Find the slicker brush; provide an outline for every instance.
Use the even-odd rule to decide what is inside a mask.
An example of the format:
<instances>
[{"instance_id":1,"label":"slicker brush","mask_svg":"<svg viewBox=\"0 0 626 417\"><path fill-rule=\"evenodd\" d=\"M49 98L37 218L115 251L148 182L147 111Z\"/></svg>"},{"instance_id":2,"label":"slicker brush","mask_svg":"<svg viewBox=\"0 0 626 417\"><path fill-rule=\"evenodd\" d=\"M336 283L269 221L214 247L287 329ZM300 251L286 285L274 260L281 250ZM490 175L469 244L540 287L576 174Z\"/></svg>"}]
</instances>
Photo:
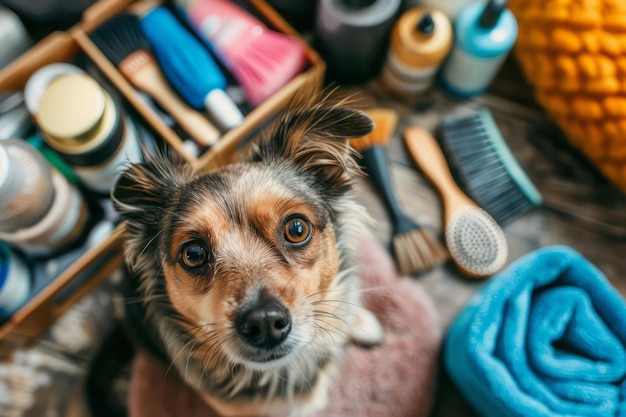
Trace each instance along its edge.
<instances>
[{"instance_id":1,"label":"slicker brush","mask_svg":"<svg viewBox=\"0 0 626 417\"><path fill-rule=\"evenodd\" d=\"M398 114L392 110L386 109L373 109L365 112L374 120L375 127L372 133L363 137L351 140L351 146L362 154L361 165L372 180L382 196L392 218L394 229L392 242L394 254L400 271L405 274L418 274L426 271L448 259L448 254L444 247L429 232L406 215L402 210L393 190L387 156L386 145L393 135L398 122Z\"/></svg>"},{"instance_id":2,"label":"slicker brush","mask_svg":"<svg viewBox=\"0 0 626 417\"><path fill-rule=\"evenodd\" d=\"M479 278L484 278L494 274L502 268L506 261L508 254L508 245L503 231L493 218L476 204L460 190L454 181L443 153L436 141L428 131L418 126L410 126L404 132L404 137L407 148L413 159L420 168L422 172L438 190L444 202L445 241L453 261L461 272L468 277Z\"/></svg>"}]
</instances>

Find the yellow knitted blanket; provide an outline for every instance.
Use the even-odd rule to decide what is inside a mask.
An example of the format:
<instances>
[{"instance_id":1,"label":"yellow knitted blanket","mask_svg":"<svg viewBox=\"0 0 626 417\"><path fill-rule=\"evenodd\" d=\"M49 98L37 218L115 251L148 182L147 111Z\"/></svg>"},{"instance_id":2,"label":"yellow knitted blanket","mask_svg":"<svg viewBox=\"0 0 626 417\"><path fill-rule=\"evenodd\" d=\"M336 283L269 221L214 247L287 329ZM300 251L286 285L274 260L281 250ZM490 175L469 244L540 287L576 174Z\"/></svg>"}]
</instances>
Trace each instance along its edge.
<instances>
[{"instance_id":1,"label":"yellow knitted blanket","mask_svg":"<svg viewBox=\"0 0 626 417\"><path fill-rule=\"evenodd\" d=\"M563 130L572 144L588 156L606 176L626 192L626 0L510 0L509 5L519 22L519 36L515 49L515 53L528 80L535 86L536 98Z\"/></svg>"}]
</instances>

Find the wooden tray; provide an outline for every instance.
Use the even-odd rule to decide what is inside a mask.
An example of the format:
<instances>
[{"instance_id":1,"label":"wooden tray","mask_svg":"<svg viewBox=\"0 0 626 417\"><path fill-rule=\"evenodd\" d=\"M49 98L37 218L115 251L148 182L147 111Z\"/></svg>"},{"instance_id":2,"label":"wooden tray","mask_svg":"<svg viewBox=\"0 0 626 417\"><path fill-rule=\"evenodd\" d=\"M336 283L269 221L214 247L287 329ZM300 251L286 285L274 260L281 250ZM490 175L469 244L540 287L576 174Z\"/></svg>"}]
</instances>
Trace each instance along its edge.
<instances>
[{"instance_id":1,"label":"wooden tray","mask_svg":"<svg viewBox=\"0 0 626 417\"><path fill-rule=\"evenodd\" d=\"M191 163L197 171L212 169L229 163L235 160L242 144L286 105L291 98L298 90L311 87L320 88L326 66L313 49L307 48L309 64L306 70L295 77L278 92L247 114L242 124L226 133L216 145L196 159L185 150L181 139L158 115L153 109L142 100L133 86L126 80L88 37L91 32L105 21L128 8L135 0L100 0L84 12L81 22L66 32L54 32L34 46L0 73L0 92L8 90L21 90L32 73L42 66L56 62L70 62L78 53L83 53L95 64L114 86L165 142ZM106 240L85 253L73 264L30 300L7 321L0 325L0 356L14 346L24 346L45 331L66 311L83 296L91 291L123 263L122 243L124 238L122 230L119 226ZM296 32L263 0L246 0L271 29L296 36Z\"/></svg>"}]
</instances>

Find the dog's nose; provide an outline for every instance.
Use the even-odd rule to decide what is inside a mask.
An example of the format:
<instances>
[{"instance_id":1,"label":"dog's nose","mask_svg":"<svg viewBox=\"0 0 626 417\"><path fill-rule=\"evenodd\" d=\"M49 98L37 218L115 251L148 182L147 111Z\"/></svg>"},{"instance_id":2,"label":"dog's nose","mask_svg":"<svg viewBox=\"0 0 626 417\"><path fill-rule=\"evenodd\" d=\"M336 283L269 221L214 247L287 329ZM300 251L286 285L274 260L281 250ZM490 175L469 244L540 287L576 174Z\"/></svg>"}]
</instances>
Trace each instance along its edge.
<instances>
[{"instance_id":1,"label":"dog's nose","mask_svg":"<svg viewBox=\"0 0 626 417\"><path fill-rule=\"evenodd\" d=\"M262 298L250 307L239 312L236 319L236 327L239 334L246 343L258 348L270 349L280 344L287 336L291 329L291 321L289 311L281 302L274 298Z\"/></svg>"}]
</instances>

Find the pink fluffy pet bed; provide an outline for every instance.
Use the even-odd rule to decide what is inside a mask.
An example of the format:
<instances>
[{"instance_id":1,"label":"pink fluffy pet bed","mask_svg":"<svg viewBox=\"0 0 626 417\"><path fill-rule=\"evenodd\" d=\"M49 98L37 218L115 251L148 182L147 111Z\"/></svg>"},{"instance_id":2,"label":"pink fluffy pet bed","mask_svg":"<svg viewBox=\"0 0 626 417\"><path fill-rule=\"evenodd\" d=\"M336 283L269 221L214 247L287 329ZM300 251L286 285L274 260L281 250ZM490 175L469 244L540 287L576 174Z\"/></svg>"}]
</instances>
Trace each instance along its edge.
<instances>
[{"instance_id":1,"label":"pink fluffy pet bed","mask_svg":"<svg viewBox=\"0 0 626 417\"><path fill-rule=\"evenodd\" d=\"M424 291L410 278L399 276L390 257L373 237L362 241L360 253L365 288L373 288L363 293L363 304L377 314L386 330L385 342L372 350L349 345L340 379L331 391L329 405L319 416L346 417L372 417L376 416L413 417L427 416L431 410L434 400L437 382L438 358L442 334L438 317L431 301ZM194 391L183 383L171 368L167 373L167 366L141 351L136 355L132 369L129 399L129 417L220 417L207 406Z\"/></svg>"}]
</instances>

